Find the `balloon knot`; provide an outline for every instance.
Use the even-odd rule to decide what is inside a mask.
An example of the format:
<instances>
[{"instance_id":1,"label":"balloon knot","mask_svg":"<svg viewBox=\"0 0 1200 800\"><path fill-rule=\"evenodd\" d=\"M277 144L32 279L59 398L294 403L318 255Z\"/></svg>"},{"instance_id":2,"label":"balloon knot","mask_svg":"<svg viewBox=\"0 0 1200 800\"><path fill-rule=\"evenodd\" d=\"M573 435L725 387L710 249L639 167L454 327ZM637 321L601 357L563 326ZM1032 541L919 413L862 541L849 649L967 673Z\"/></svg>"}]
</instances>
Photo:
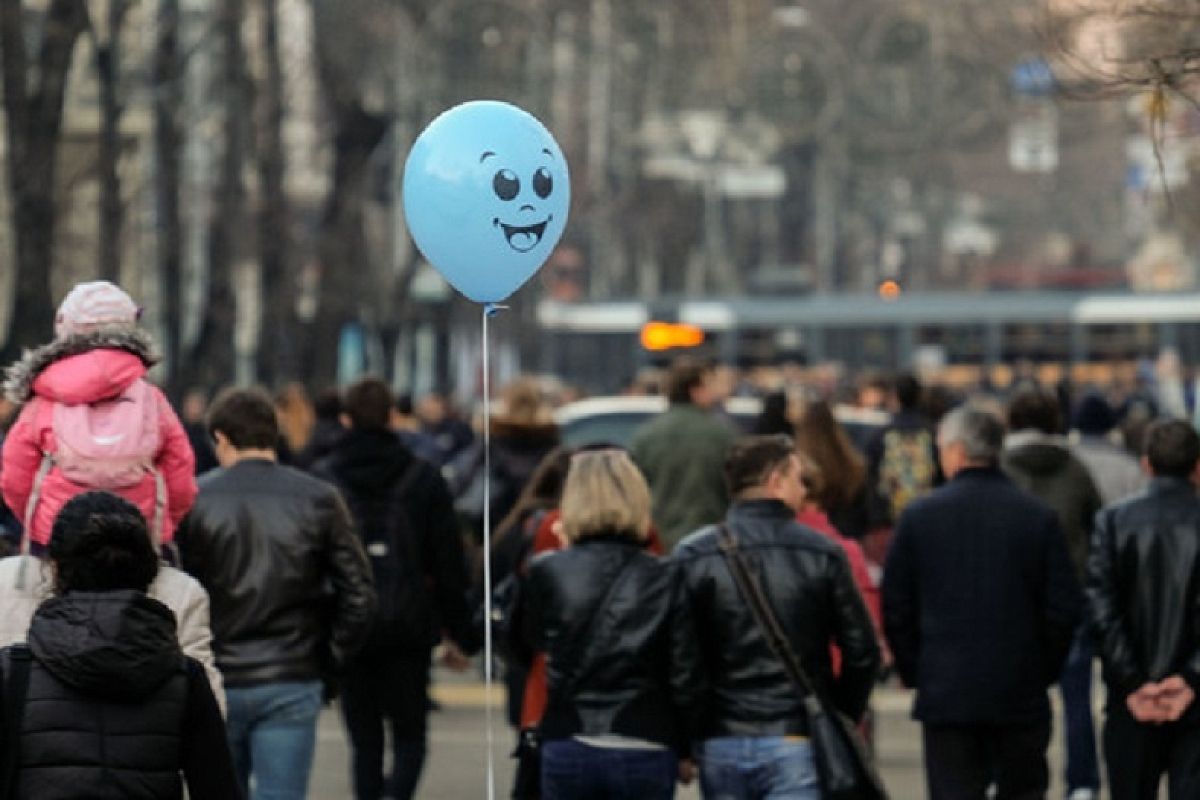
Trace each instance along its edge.
<instances>
[{"instance_id":1,"label":"balloon knot","mask_svg":"<svg viewBox=\"0 0 1200 800\"><path fill-rule=\"evenodd\" d=\"M483 310L485 315L489 317L495 316L502 311L508 309L508 306L495 303L485 303Z\"/></svg>"}]
</instances>

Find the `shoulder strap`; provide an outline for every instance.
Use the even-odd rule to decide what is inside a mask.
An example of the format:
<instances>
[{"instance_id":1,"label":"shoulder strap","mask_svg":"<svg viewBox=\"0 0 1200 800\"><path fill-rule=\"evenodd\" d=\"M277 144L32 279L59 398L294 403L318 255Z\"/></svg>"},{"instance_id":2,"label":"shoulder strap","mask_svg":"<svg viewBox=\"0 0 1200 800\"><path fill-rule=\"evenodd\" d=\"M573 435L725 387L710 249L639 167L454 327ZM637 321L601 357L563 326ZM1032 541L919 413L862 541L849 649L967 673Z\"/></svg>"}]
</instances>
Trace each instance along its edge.
<instances>
[{"instance_id":1,"label":"shoulder strap","mask_svg":"<svg viewBox=\"0 0 1200 800\"><path fill-rule=\"evenodd\" d=\"M578 640L584 642L584 648L578 661L578 666L576 670L566 681L560 691L568 694L573 691L582 675L584 667L593 656L598 646L597 627L603 615L604 610L615 596L618 588L623 582L628 572L627 568L636 555L636 551L625 557L613 578L612 582L601 599L593 610L588 622L582 630L582 638Z\"/></svg>"},{"instance_id":2,"label":"shoulder strap","mask_svg":"<svg viewBox=\"0 0 1200 800\"><path fill-rule=\"evenodd\" d=\"M816 698L815 690L790 642L773 612L761 585L747 567L739 549L737 540L725 525L718 525L719 546L743 600L751 609L760 630L777 659L781 662L800 692L802 699Z\"/></svg>"},{"instance_id":3,"label":"shoulder strap","mask_svg":"<svg viewBox=\"0 0 1200 800\"><path fill-rule=\"evenodd\" d=\"M9 647L0 663L0 683L3 693L3 731L0 735L4 745L0 751L0 797L15 797L17 775L19 770L20 736L29 682L32 655L27 645L19 644Z\"/></svg>"}]
</instances>

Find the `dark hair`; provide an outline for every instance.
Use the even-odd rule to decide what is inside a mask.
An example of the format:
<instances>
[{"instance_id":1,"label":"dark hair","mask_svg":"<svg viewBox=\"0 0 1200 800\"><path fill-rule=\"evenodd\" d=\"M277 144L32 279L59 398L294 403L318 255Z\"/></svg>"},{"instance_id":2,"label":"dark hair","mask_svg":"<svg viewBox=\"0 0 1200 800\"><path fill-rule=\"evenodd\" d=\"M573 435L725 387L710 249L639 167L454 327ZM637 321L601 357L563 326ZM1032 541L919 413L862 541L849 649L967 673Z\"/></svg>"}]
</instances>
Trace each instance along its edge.
<instances>
[{"instance_id":1,"label":"dark hair","mask_svg":"<svg viewBox=\"0 0 1200 800\"><path fill-rule=\"evenodd\" d=\"M1190 423L1180 420L1161 420L1151 424L1145 435L1145 453L1154 476L1186 478L1192 474L1200 458L1200 437Z\"/></svg>"},{"instance_id":2,"label":"dark hair","mask_svg":"<svg viewBox=\"0 0 1200 800\"><path fill-rule=\"evenodd\" d=\"M897 376L894 383L894 392L898 403L901 409L910 411L918 408L922 398L922 385L914 374L905 372Z\"/></svg>"},{"instance_id":3,"label":"dark hair","mask_svg":"<svg viewBox=\"0 0 1200 800\"><path fill-rule=\"evenodd\" d=\"M735 497L749 489L762 485L772 472L784 465L795 453L795 447L791 438L781 434L743 437L732 446L725 460L724 467L724 477L730 496Z\"/></svg>"},{"instance_id":4,"label":"dark hair","mask_svg":"<svg viewBox=\"0 0 1200 800\"><path fill-rule=\"evenodd\" d=\"M326 420L336 420L343 410L341 393L337 387L326 387L315 397L313 404L313 409L317 419Z\"/></svg>"},{"instance_id":5,"label":"dark hair","mask_svg":"<svg viewBox=\"0 0 1200 800\"><path fill-rule=\"evenodd\" d=\"M1097 392L1089 392L1080 401L1074 410L1073 421L1074 427L1083 435L1104 436L1116 426L1116 415L1107 400Z\"/></svg>"},{"instance_id":6,"label":"dark hair","mask_svg":"<svg viewBox=\"0 0 1200 800\"><path fill-rule=\"evenodd\" d=\"M1043 388L1035 386L1024 386L1015 393L1008 403L1007 413L1009 430L1014 431L1033 429L1046 434L1055 434L1062 433L1062 416L1060 404L1055 394Z\"/></svg>"},{"instance_id":7,"label":"dark hair","mask_svg":"<svg viewBox=\"0 0 1200 800\"><path fill-rule=\"evenodd\" d=\"M706 376L712 372L712 365L687 357L676 360L671 366L665 381L667 399L670 404L690 404L692 400L691 391L702 384Z\"/></svg>"},{"instance_id":8,"label":"dark hair","mask_svg":"<svg viewBox=\"0 0 1200 800\"><path fill-rule=\"evenodd\" d=\"M222 391L214 401L208 413L207 426L210 434L222 433L235 449L272 449L276 447L280 436L279 425L274 406L269 395L260 388L243 388L231 387Z\"/></svg>"},{"instance_id":9,"label":"dark hair","mask_svg":"<svg viewBox=\"0 0 1200 800\"><path fill-rule=\"evenodd\" d=\"M107 492L91 491L77 495L65 504L54 521L48 549L49 557L56 567L57 590L61 593L72 591L106 591L126 589L145 591L156 576L159 568L159 560L151 542L146 522L138 508L123 498Z\"/></svg>"},{"instance_id":10,"label":"dark hair","mask_svg":"<svg viewBox=\"0 0 1200 800\"><path fill-rule=\"evenodd\" d=\"M494 553L500 544L510 536L518 533L521 526L530 514L540 511L549 511L559 506L571 458L577 450L567 446L557 446L544 456L525 485L513 507L497 526L492 546Z\"/></svg>"},{"instance_id":11,"label":"dark hair","mask_svg":"<svg viewBox=\"0 0 1200 800\"><path fill-rule=\"evenodd\" d=\"M382 430L388 428L392 403L392 395L389 387L379 378L363 378L346 389L344 400L344 411L349 417L353 428L359 430Z\"/></svg>"},{"instance_id":12,"label":"dark hair","mask_svg":"<svg viewBox=\"0 0 1200 800\"><path fill-rule=\"evenodd\" d=\"M808 404L796 428L795 440L797 447L813 459L826 477L825 484L821 493L813 498L824 510L837 510L852 504L864 484L866 476L866 467L864 459L858 452L826 402L817 400Z\"/></svg>"},{"instance_id":13,"label":"dark hair","mask_svg":"<svg viewBox=\"0 0 1200 800\"><path fill-rule=\"evenodd\" d=\"M411 393L405 393L395 394L393 405L396 412L407 417L414 415L414 405Z\"/></svg>"}]
</instances>

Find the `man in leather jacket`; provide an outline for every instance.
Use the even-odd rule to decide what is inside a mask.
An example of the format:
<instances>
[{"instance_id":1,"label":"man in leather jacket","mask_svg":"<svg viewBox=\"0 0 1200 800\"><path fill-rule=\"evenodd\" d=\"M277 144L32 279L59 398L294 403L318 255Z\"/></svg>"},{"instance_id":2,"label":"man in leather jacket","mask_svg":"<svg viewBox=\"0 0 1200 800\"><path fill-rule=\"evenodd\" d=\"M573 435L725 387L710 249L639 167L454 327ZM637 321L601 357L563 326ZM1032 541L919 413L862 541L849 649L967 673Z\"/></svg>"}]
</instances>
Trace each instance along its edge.
<instances>
[{"instance_id":1,"label":"man in leather jacket","mask_svg":"<svg viewBox=\"0 0 1200 800\"><path fill-rule=\"evenodd\" d=\"M323 682L355 652L368 633L376 603L369 564L341 497L333 486L277 462L274 447L280 435L271 399L259 390L229 389L214 402L207 421L221 467L200 480L200 495L177 535L182 564L210 593L213 648L225 682L228 706L227 735L244 791L253 774L257 795L300 800L305 796L315 745L316 723L322 700Z\"/></svg>"},{"instance_id":2,"label":"man in leather jacket","mask_svg":"<svg viewBox=\"0 0 1200 800\"><path fill-rule=\"evenodd\" d=\"M947 484L904 508L885 565L883 588L884 626L903 683L917 689L913 715L922 725L925 764L930 800L982 800L994 781L1000 798L1043 798L1049 781L1046 753L1051 732L1051 709L1046 690L1058 679L1079 619L1082 600L1057 516L1050 507L1018 488L998 467L1005 426L991 411L966 405L949 413L939 427L937 444Z\"/></svg>"},{"instance_id":3,"label":"man in leather jacket","mask_svg":"<svg viewBox=\"0 0 1200 800\"><path fill-rule=\"evenodd\" d=\"M683 658L676 666L681 684L702 687L687 724L700 768L703 794L727 798L793 797L816 798L816 774L801 694L773 652L748 605L743 600L719 546L719 526L709 526L690 535L677 548L671 559L679 574L681 608L677 636L692 638L694 658ZM750 436L733 446L724 465L725 480L734 502L723 524L733 535L752 572L756 573L779 621L818 691L855 721L863 714L881 661L873 626L842 549L835 543L794 521L804 498L800 461L789 436ZM835 675L831 660L831 644L841 651L841 672Z\"/></svg>"},{"instance_id":4,"label":"man in leather jacket","mask_svg":"<svg viewBox=\"0 0 1200 800\"><path fill-rule=\"evenodd\" d=\"M1144 464L1154 476L1147 490L1099 512L1088 567L1087 595L1108 691L1103 741L1113 800L1155 799L1162 774L1168 773L1171 800L1200 797L1200 714L1194 701L1200 682L1200 612L1195 601L1200 578L1200 501L1195 490L1200 473L1200 438L1188 422L1177 420L1156 422L1147 432Z\"/></svg>"}]
</instances>

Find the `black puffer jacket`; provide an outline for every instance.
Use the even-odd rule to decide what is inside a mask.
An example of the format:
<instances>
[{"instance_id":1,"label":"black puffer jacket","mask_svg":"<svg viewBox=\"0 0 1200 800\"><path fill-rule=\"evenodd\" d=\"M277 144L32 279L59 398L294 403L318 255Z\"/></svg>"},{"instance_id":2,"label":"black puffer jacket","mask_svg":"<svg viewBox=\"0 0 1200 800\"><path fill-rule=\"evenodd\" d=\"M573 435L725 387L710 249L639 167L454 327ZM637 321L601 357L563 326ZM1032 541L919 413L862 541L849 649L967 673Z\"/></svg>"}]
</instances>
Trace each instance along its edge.
<instances>
[{"instance_id":1,"label":"black puffer jacket","mask_svg":"<svg viewBox=\"0 0 1200 800\"><path fill-rule=\"evenodd\" d=\"M641 542L617 533L584 537L566 550L540 556L533 561L521 590L518 626L528 648L547 653L548 704L540 726L544 739L559 739L579 735L617 734L675 746L681 743L676 709L687 700L671 691L671 683L683 675L673 669L671 651L673 583L668 564L644 551Z\"/></svg>"},{"instance_id":2,"label":"black puffer jacket","mask_svg":"<svg viewBox=\"0 0 1200 800\"><path fill-rule=\"evenodd\" d=\"M135 591L70 594L46 601L37 611L30 629L29 648L33 656L22 722L16 798L34 800L181 799L181 770L186 777L190 795L198 800L214 800L240 796L215 699L198 663L184 657L176 640L174 616L164 605ZM6 680L11 679L13 655L6 654Z\"/></svg>"},{"instance_id":3,"label":"black puffer jacket","mask_svg":"<svg viewBox=\"0 0 1200 800\"><path fill-rule=\"evenodd\" d=\"M752 571L756 573L779 621L808 674L821 693L854 720L864 712L881 659L875 633L863 601L852 579L846 556L836 544L795 522L792 509L776 499L736 502L725 519ZM671 558L682 574L684 602L691 615L684 623L698 643L692 661L676 665L689 685L708 683L706 702L692 706L691 731L693 738L806 734L807 726L799 693L762 635L753 614L740 595L721 551L716 527L706 528L684 539ZM833 678L829 646L835 642L842 652L841 675Z\"/></svg>"},{"instance_id":4,"label":"black puffer jacket","mask_svg":"<svg viewBox=\"0 0 1200 800\"><path fill-rule=\"evenodd\" d=\"M200 480L200 494L177 534L183 568L197 578L210 594L214 654L227 686L237 687L280 681L301 681L325 678L360 647L368 633L376 603L369 564L344 503L334 486L289 467L254 458L208 474Z\"/></svg>"},{"instance_id":5,"label":"black puffer jacket","mask_svg":"<svg viewBox=\"0 0 1200 800\"><path fill-rule=\"evenodd\" d=\"M1111 694L1120 700L1147 682L1178 674L1200 693L1200 608L1197 604L1197 592L1200 585L1200 502L1194 486L1184 479L1155 478L1145 492L1108 507L1098 514L1089 563L1087 589L1089 609L1104 667L1105 680ZM1194 704L1184 719L1200 722L1200 714Z\"/></svg>"}]
</instances>

